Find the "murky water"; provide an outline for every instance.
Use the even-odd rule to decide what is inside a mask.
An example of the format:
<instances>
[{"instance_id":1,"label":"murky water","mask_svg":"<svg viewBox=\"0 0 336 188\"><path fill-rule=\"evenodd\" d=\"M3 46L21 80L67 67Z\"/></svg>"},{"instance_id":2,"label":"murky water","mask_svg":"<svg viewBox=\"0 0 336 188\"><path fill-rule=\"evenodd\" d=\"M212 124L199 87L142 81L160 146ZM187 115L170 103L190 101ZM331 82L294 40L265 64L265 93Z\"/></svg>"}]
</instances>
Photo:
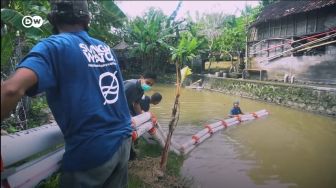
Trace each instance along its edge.
<instances>
[{"instance_id":1,"label":"murky water","mask_svg":"<svg viewBox=\"0 0 336 188\"><path fill-rule=\"evenodd\" d=\"M181 97L181 112L179 124L173 137L177 142L182 143L193 134L202 129L203 125L226 117L231 107L233 101L239 99L241 108L245 112L252 112L262 109L267 109L272 115L220 131L193 150L185 161L181 170L183 175L194 180L193 187L216 188L269 188L295 187L306 188L336 188L336 119L312 114L283 107L214 92L183 89ZM166 85L157 85L152 89L163 94L163 100L159 105L150 107L157 116L162 126L167 126L169 120L174 97L174 87Z\"/></svg>"}]
</instances>

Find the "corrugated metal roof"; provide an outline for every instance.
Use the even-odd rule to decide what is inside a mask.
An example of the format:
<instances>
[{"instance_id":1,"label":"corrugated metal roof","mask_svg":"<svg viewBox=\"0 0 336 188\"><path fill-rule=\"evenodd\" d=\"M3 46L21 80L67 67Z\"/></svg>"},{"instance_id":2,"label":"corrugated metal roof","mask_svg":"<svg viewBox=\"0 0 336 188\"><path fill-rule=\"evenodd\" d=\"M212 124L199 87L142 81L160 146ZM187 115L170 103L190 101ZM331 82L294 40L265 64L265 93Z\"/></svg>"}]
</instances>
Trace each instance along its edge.
<instances>
[{"instance_id":1,"label":"corrugated metal roof","mask_svg":"<svg viewBox=\"0 0 336 188\"><path fill-rule=\"evenodd\" d=\"M264 9L261 13L257 19L252 25L256 25L262 22L265 22L269 20L273 20L276 19L290 15L304 12L308 12L314 10L330 6L334 6L336 9L336 0L308 0L302 1L304 0L301 0L297 1L281 1L274 3L271 4L264 8Z\"/></svg>"},{"instance_id":2,"label":"corrugated metal roof","mask_svg":"<svg viewBox=\"0 0 336 188\"><path fill-rule=\"evenodd\" d=\"M125 41L121 41L121 42L112 48L115 50L123 50L128 48L129 46Z\"/></svg>"}]
</instances>

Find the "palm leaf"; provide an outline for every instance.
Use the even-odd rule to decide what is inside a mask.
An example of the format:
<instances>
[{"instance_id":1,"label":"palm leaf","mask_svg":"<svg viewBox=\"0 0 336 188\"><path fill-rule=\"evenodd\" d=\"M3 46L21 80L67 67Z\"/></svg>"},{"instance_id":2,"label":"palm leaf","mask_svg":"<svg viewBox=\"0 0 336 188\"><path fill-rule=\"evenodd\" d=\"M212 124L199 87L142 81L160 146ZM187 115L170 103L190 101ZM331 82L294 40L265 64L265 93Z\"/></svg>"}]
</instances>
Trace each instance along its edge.
<instances>
[{"instance_id":1,"label":"palm leaf","mask_svg":"<svg viewBox=\"0 0 336 188\"><path fill-rule=\"evenodd\" d=\"M112 0L100 0L98 1L101 5L101 6L103 14L105 14L111 22L111 23L114 27L118 27L122 26L123 22L127 19L126 15L121 10Z\"/></svg>"},{"instance_id":2,"label":"palm leaf","mask_svg":"<svg viewBox=\"0 0 336 188\"><path fill-rule=\"evenodd\" d=\"M14 43L13 39L15 38L15 33L8 33L2 36L1 37L1 71L5 71L5 73L8 69L8 64L11 56L12 56L14 49Z\"/></svg>"}]
</instances>

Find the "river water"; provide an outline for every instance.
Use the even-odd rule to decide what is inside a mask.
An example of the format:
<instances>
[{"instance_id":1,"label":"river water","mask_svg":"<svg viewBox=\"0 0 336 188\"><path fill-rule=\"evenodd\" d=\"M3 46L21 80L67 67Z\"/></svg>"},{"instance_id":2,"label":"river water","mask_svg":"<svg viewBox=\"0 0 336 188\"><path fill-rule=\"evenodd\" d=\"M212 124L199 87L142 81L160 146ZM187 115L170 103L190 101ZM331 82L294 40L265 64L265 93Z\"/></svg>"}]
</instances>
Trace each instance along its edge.
<instances>
[{"instance_id":1,"label":"river water","mask_svg":"<svg viewBox=\"0 0 336 188\"><path fill-rule=\"evenodd\" d=\"M174 133L173 139L182 144L194 134L201 130L205 124L211 123L226 118L234 100L239 100L241 109L245 112L252 112L265 109L272 113L268 116L223 130L218 132L194 149L187 157L181 170L183 176L193 180L193 187L216 188L280 188L284 187L313 188L336 188L336 119L287 108L261 102L204 90L182 89L181 100L181 111L179 123ZM155 92L159 92L164 96L160 104L151 107L151 111L157 115L160 123L164 128L168 125L174 98L174 87L166 85L155 85L149 95Z\"/></svg>"}]
</instances>

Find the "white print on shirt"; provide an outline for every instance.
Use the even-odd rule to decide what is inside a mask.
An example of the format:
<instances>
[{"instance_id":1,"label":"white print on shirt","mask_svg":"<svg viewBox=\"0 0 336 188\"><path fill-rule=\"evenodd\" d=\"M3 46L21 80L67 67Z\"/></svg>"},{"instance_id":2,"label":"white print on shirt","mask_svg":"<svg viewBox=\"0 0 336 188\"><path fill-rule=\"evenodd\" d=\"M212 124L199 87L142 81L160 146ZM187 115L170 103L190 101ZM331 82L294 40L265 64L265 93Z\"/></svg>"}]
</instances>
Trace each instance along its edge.
<instances>
[{"instance_id":1,"label":"white print on shirt","mask_svg":"<svg viewBox=\"0 0 336 188\"><path fill-rule=\"evenodd\" d=\"M100 75L99 78L99 86L103 96L105 100L104 105L107 104L111 104L115 103L118 99L119 89L119 84L118 80L116 76L117 71L113 72L115 73L106 72ZM111 83L108 85L101 85L103 84L102 80L109 77L113 78L112 79ZM111 98L113 99L108 99L108 97Z\"/></svg>"},{"instance_id":2,"label":"white print on shirt","mask_svg":"<svg viewBox=\"0 0 336 188\"><path fill-rule=\"evenodd\" d=\"M90 45L89 48L86 44L80 43L79 46L80 47L88 62L90 67L100 67L112 65L115 65L116 63L115 59L108 45Z\"/></svg>"}]
</instances>

